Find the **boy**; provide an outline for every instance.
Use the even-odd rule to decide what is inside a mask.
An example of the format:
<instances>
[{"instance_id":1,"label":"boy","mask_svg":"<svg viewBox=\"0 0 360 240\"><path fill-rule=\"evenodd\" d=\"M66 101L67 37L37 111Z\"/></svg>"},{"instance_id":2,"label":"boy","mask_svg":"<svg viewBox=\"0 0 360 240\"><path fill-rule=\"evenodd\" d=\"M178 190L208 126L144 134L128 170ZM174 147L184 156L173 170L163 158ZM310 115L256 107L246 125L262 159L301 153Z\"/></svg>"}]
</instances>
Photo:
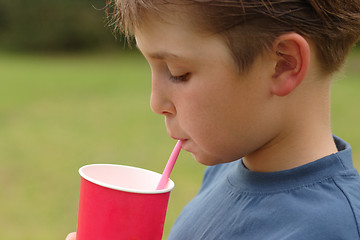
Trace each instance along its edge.
<instances>
[{"instance_id":1,"label":"boy","mask_svg":"<svg viewBox=\"0 0 360 240\"><path fill-rule=\"evenodd\" d=\"M137 46L149 63L152 71L152 83L151 106L154 112L165 116L167 131L171 137L182 141L184 150L191 152L198 162L210 166L206 170L202 186L197 196L186 206L173 227L168 239L243 239L258 240L360 239L360 178L352 163L350 146L342 140L332 135L330 125L329 100L332 75L339 70L350 48L358 41L360 34L360 4L359 0L333 1L309 0L271 0L267 1L243 0L119 0L109 1L116 6L115 20L127 36L135 35Z\"/></svg>"}]
</instances>

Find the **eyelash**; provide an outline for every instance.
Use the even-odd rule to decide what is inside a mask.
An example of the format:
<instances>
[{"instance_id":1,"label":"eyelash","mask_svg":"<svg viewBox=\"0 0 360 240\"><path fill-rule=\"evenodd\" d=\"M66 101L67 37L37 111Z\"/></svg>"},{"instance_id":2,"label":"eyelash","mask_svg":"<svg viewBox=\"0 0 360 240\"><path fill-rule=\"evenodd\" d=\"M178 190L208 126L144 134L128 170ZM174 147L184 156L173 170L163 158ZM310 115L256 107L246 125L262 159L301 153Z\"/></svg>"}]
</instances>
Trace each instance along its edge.
<instances>
[{"instance_id":1,"label":"eyelash","mask_svg":"<svg viewBox=\"0 0 360 240\"><path fill-rule=\"evenodd\" d=\"M170 75L169 79L174 82L184 82L188 80L190 73L185 73L185 74L178 76L176 76Z\"/></svg>"}]
</instances>

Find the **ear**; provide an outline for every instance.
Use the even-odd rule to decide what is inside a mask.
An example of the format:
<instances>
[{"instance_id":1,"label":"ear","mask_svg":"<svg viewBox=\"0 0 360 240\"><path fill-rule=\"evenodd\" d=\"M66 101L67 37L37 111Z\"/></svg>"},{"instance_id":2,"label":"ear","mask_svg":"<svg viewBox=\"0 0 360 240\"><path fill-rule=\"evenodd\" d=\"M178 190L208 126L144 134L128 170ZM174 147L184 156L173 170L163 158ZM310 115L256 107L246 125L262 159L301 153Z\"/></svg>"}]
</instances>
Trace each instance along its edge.
<instances>
[{"instance_id":1,"label":"ear","mask_svg":"<svg viewBox=\"0 0 360 240\"><path fill-rule=\"evenodd\" d=\"M307 74L310 63L310 48L309 44L305 38L300 35L296 33L287 33L279 36L275 41L273 47L273 53L275 54L276 62L274 73L272 77L271 89L271 93L278 96L285 96L291 93L303 80Z\"/></svg>"}]
</instances>

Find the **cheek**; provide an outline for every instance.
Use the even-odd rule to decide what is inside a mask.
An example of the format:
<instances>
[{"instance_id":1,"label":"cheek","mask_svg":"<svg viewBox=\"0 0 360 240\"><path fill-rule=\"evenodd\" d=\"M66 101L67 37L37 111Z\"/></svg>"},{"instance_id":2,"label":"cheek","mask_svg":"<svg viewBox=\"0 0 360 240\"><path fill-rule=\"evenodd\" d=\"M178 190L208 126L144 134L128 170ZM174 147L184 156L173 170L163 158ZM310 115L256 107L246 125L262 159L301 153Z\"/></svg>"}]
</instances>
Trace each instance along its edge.
<instances>
[{"instance_id":1,"label":"cheek","mask_svg":"<svg viewBox=\"0 0 360 240\"><path fill-rule=\"evenodd\" d=\"M212 104L210 100L203 102L196 102L183 109L179 110L179 121L183 130L187 133L189 138L196 143L197 146L204 152L219 157L223 157L229 150L228 148L235 140L232 135L233 126L230 125L230 121L235 117L227 114L229 112L225 112L221 104Z\"/></svg>"},{"instance_id":2,"label":"cheek","mask_svg":"<svg viewBox=\"0 0 360 240\"><path fill-rule=\"evenodd\" d=\"M179 113L179 121L182 128L195 143L200 150L207 156L211 156L224 162L232 161L240 158L253 151L262 144L261 140L266 134L266 130L267 126L266 121L263 117L264 110L262 105L251 101L251 96L246 95L246 91L239 94L232 93L228 90L226 95L219 96L215 94L210 95L193 98L189 96L185 99L192 100L191 104L184 104L182 108L178 109Z\"/></svg>"},{"instance_id":3,"label":"cheek","mask_svg":"<svg viewBox=\"0 0 360 240\"><path fill-rule=\"evenodd\" d=\"M203 78L207 80L201 84L201 80L191 86L183 91L179 92L177 99L182 99L176 103L178 116L184 127L191 133L197 133L200 135L206 135L212 132L222 131L228 124L228 121L238 117L233 115L233 114L238 112L233 110L235 109L239 100L239 96L236 91L222 82L218 83L219 79L221 80L221 76L215 80L211 78Z\"/></svg>"}]
</instances>

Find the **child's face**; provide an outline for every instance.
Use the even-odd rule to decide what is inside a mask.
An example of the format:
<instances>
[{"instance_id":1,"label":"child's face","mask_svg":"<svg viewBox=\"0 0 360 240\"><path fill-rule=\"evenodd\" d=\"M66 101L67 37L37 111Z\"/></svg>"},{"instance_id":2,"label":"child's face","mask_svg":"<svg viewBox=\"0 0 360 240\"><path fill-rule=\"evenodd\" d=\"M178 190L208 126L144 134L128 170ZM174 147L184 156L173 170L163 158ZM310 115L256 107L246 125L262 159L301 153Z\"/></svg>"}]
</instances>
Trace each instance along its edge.
<instances>
[{"instance_id":1,"label":"child's face","mask_svg":"<svg viewBox=\"0 0 360 240\"><path fill-rule=\"evenodd\" d=\"M247 74L239 74L226 44L218 35L202 34L194 30L189 23L182 21L177 24L175 20L165 23L149 17L144 25L135 31L135 35L138 47L149 63L152 71L152 83L151 106L154 112L164 116L168 133L173 139L181 139L183 143L183 149L192 153L196 160L206 165L210 165L233 161L258 150L268 143L276 133L275 118L276 112L269 100L272 96L268 88L268 78L272 73L273 68L266 57L258 58Z\"/></svg>"}]
</instances>

